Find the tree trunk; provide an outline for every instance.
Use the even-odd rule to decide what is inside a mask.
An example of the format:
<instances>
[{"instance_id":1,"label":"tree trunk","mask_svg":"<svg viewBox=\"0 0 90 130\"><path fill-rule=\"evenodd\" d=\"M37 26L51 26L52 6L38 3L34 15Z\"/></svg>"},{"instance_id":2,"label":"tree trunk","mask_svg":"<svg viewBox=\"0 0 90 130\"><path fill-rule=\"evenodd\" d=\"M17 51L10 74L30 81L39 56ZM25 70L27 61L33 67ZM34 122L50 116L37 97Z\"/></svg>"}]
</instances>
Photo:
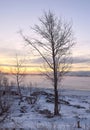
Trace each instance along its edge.
<instances>
[{"instance_id":1,"label":"tree trunk","mask_svg":"<svg viewBox=\"0 0 90 130\"><path fill-rule=\"evenodd\" d=\"M52 52L53 64L53 68L54 82L54 92L55 96L54 94L55 99L54 104L54 115L59 115L58 104L58 96L57 83L57 70L56 66L55 53L54 43L52 34L51 33L52 41Z\"/></svg>"},{"instance_id":2,"label":"tree trunk","mask_svg":"<svg viewBox=\"0 0 90 130\"><path fill-rule=\"evenodd\" d=\"M55 96L54 107L54 115L59 115L58 102L58 92L57 87L57 83L55 81L54 92Z\"/></svg>"},{"instance_id":3,"label":"tree trunk","mask_svg":"<svg viewBox=\"0 0 90 130\"><path fill-rule=\"evenodd\" d=\"M54 111L54 115L59 115L58 106L58 101L57 103L58 98L58 94L57 93L59 92L55 91L55 106Z\"/></svg>"},{"instance_id":4,"label":"tree trunk","mask_svg":"<svg viewBox=\"0 0 90 130\"><path fill-rule=\"evenodd\" d=\"M17 75L17 82L18 92L21 100L22 100L22 96L20 86L19 81L19 77Z\"/></svg>"},{"instance_id":5,"label":"tree trunk","mask_svg":"<svg viewBox=\"0 0 90 130\"><path fill-rule=\"evenodd\" d=\"M81 128L80 124L80 120L78 120L77 123L77 128Z\"/></svg>"}]
</instances>

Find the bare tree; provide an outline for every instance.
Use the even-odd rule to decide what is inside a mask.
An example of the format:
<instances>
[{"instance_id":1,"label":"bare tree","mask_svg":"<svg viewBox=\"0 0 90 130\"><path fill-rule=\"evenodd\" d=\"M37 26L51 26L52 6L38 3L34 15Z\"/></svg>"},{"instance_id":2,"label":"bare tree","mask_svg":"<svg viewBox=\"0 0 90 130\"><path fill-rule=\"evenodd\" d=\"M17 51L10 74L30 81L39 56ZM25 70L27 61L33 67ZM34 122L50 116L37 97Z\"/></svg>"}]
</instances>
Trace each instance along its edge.
<instances>
[{"instance_id":1,"label":"bare tree","mask_svg":"<svg viewBox=\"0 0 90 130\"><path fill-rule=\"evenodd\" d=\"M21 86L22 83L24 79L25 73L24 75L25 71L25 66L23 64L24 60L20 59L19 56L16 55L15 60L16 60L15 63L14 71L11 73L13 74L15 79L16 79L16 83L18 88L18 92L21 99L22 99Z\"/></svg>"},{"instance_id":2,"label":"bare tree","mask_svg":"<svg viewBox=\"0 0 90 130\"><path fill-rule=\"evenodd\" d=\"M48 13L44 12L44 14L40 19L39 17L40 25L35 25L34 28L32 28L38 37L38 38L29 39L29 37L28 37L21 32L21 35L26 43L35 49L40 55L44 60L47 65L47 68L49 68L49 70L46 75L53 83L54 89L55 98L54 109L54 115L59 115L58 100L58 83L62 81L61 80L64 74L69 70L70 66L70 58L71 48L74 44L72 29L72 25L71 27L70 23L63 22L62 20L57 18L50 10Z\"/></svg>"}]
</instances>

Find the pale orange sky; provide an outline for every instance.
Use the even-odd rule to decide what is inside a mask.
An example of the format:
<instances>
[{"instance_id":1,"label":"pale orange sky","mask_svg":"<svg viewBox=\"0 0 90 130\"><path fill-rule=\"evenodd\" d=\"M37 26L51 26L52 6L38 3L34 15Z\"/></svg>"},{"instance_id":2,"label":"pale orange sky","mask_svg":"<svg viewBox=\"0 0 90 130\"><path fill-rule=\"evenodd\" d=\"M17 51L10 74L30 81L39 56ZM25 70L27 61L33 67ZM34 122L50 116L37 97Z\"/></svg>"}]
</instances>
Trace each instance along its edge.
<instances>
[{"instance_id":1,"label":"pale orange sky","mask_svg":"<svg viewBox=\"0 0 90 130\"><path fill-rule=\"evenodd\" d=\"M31 34L30 29L31 26L38 23L38 17L42 16L44 10L48 11L49 9L55 12L56 16L65 18L66 21L71 21L73 24L73 29L75 36L76 41L77 43L73 48L73 65L71 70L74 71L80 71L78 70L85 71L90 71L90 0L57 0L57 2L53 0L37 0L39 1L33 0L14 0L16 1L8 0L4 0L0 1L0 48L0 70L9 71L11 67L8 66L10 65L14 65L14 64L13 60L16 53L21 55L25 55L31 59L31 62L29 62L31 68L27 68L32 72L36 72L40 69L36 67L40 64L42 64L41 60L37 57L37 60L33 58L33 56L31 52L30 51L29 46L26 50L24 42L20 36L18 32L21 28L24 32L24 33L29 35ZM6 64L6 68L5 66Z\"/></svg>"}]
</instances>

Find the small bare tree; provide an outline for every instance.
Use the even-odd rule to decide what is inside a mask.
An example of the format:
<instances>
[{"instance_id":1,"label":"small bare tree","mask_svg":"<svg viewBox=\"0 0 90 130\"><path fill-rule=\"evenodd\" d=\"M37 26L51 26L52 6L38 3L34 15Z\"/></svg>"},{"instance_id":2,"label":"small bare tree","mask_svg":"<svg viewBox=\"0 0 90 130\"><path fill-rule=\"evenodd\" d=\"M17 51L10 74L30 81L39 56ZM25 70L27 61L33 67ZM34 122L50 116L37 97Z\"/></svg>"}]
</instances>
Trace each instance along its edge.
<instances>
[{"instance_id":1,"label":"small bare tree","mask_svg":"<svg viewBox=\"0 0 90 130\"><path fill-rule=\"evenodd\" d=\"M20 59L19 56L16 55L15 60L16 60L15 63L14 71L11 73L13 74L15 79L16 79L16 83L18 88L18 92L21 99L22 99L21 86L22 83L24 79L25 73L24 75L25 71L25 66L23 66L23 64L24 60Z\"/></svg>"},{"instance_id":2,"label":"small bare tree","mask_svg":"<svg viewBox=\"0 0 90 130\"><path fill-rule=\"evenodd\" d=\"M44 60L47 65L48 70L49 70L46 75L53 83L55 97L54 110L54 115L59 115L58 100L58 83L62 81L61 80L64 75L69 69L71 65L70 59L71 47L72 47L74 43L72 29L72 25L71 27L70 23L63 22L62 20L57 18L50 10L47 14L45 11L43 17L39 18L40 24L41 25L35 25L33 29L36 34L37 36L38 34L38 38L29 39L29 37L25 36L21 31L21 35L26 43L35 49L40 55Z\"/></svg>"}]
</instances>

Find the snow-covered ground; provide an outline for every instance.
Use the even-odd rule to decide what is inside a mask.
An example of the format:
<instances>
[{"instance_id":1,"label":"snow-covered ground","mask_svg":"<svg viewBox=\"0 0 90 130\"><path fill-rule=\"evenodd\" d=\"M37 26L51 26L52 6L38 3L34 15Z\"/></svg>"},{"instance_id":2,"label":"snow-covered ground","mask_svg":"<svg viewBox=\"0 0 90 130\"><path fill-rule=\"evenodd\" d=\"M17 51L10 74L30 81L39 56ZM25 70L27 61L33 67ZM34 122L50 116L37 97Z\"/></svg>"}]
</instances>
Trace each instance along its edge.
<instances>
[{"instance_id":1,"label":"snow-covered ground","mask_svg":"<svg viewBox=\"0 0 90 130\"><path fill-rule=\"evenodd\" d=\"M23 99L20 103L20 99L18 95L13 95L11 96L12 100L11 105L7 118L1 123L0 124L0 129L3 128L3 129L6 128L10 129L15 128L17 129L22 128L26 130L30 129L33 130L90 130L90 91L70 90L67 89L59 90L59 100L60 112L60 116L55 117L53 116L54 106L54 98L53 89L49 88L50 89L37 88L29 89L27 88L22 89ZM77 123L79 120L81 128L77 128Z\"/></svg>"}]
</instances>

